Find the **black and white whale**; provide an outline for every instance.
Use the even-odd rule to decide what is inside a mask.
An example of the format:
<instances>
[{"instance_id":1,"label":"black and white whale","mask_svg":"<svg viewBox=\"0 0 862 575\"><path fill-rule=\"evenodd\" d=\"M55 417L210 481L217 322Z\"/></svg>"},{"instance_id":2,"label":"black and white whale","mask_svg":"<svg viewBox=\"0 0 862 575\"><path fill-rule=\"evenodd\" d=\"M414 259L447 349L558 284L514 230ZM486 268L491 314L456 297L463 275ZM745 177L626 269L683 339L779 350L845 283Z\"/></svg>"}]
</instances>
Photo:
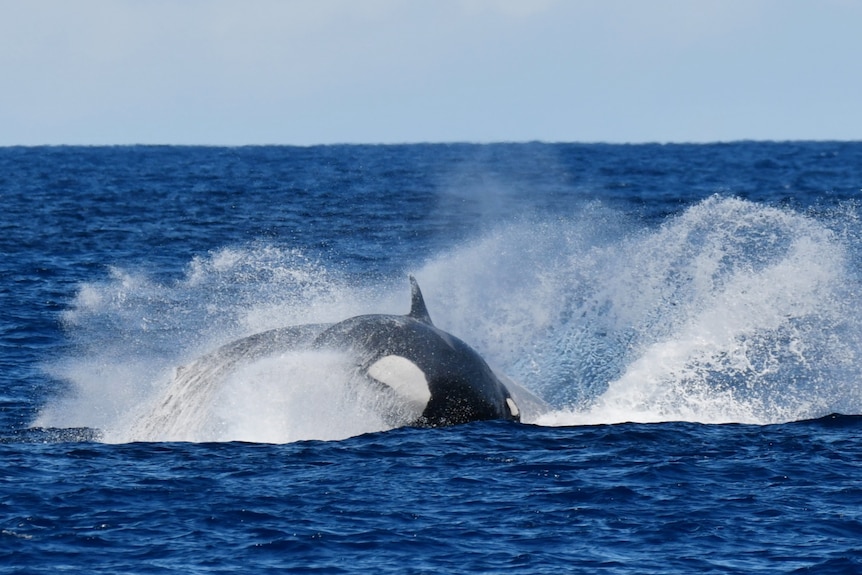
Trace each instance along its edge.
<instances>
[{"instance_id":1,"label":"black and white whale","mask_svg":"<svg viewBox=\"0 0 862 575\"><path fill-rule=\"evenodd\" d=\"M368 315L353 317L329 327L314 340L314 347L343 349L355 354L360 372L379 385L391 388L409 401L422 407L421 415L411 424L419 426L436 427L482 420L498 419L520 421L520 412L509 390L479 354L463 341L433 325L418 284L411 275L412 299L410 312L406 315Z\"/></svg>"},{"instance_id":2,"label":"black and white whale","mask_svg":"<svg viewBox=\"0 0 862 575\"><path fill-rule=\"evenodd\" d=\"M181 419L184 426L194 425L194 406L203 404L226 377L241 367L260 359L286 352L309 350L336 351L348 358L354 378L387 399L387 405L397 405L399 423L421 427L439 427L483 420L521 421L521 401L532 406L541 404L541 400L491 368L479 354L463 341L433 325L417 281L410 275L412 292L410 312L405 315L374 314L356 316L334 324L308 324L274 329L249 336L229 343L177 370L174 380L159 399L154 409L143 419L131 434L138 439L177 435L178 429L170 430Z\"/></svg>"}]
</instances>

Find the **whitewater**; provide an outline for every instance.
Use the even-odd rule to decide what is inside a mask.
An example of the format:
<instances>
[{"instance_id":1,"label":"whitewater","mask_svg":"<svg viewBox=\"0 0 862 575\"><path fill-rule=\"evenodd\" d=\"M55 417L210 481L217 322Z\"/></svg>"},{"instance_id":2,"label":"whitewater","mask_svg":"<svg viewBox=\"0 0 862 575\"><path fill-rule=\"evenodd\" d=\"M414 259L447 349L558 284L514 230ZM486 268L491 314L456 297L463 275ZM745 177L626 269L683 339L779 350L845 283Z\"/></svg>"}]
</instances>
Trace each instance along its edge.
<instances>
[{"instance_id":1,"label":"whitewater","mask_svg":"<svg viewBox=\"0 0 862 575\"><path fill-rule=\"evenodd\" d=\"M524 414L524 422L542 425L606 424L624 422L779 423L815 418L834 413L862 413L858 350L862 329L856 279L846 231L792 210L713 195L653 228L632 230L619 213L595 204L573 219L504 223L465 246L435 256L413 271L423 283L438 324L465 339L505 373L550 402L554 409ZM165 284L144 273L113 268L108 278L82 286L61 320L85 350L52 366L58 377L74 382L75 394L44 409L34 424L39 427L87 427L103 430L106 441L161 440L286 442L301 439L338 439L387 428L364 401L355 397L343 359L301 351L266 357L235 374L205 396L191 396L187 419L137 437L130 430L156 394L175 377L176 368L233 339L288 325L327 323L366 313L406 313L408 299L404 277L354 286L299 250L259 245L224 249L189 262L183 276Z\"/></svg>"}]
</instances>

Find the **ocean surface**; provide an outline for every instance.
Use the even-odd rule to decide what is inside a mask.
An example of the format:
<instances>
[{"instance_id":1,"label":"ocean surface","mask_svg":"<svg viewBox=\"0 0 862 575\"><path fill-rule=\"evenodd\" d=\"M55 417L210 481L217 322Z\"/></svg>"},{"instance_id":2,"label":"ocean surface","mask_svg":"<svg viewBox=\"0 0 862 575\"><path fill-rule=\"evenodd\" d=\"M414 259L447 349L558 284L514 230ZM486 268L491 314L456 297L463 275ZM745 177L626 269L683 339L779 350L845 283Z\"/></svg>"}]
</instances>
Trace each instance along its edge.
<instances>
[{"instance_id":1,"label":"ocean surface","mask_svg":"<svg viewBox=\"0 0 862 575\"><path fill-rule=\"evenodd\" d=\"M862 142L742 142L708 145L487 144L293 147L0 147L0 573L500 573L862 573ZM480 422L440 429L392 428L360 401L328 358L292 352L256 362L227 378L207 398L190 396L170 428L139 431L163 406L159 399L183 367L224 343L275 327L336 321L367 313L406 314L410 307L409 274L419 279L434 324L466 341L490 363L548 403L523 410L523 422Z\"/></svg>"}]
</instances>

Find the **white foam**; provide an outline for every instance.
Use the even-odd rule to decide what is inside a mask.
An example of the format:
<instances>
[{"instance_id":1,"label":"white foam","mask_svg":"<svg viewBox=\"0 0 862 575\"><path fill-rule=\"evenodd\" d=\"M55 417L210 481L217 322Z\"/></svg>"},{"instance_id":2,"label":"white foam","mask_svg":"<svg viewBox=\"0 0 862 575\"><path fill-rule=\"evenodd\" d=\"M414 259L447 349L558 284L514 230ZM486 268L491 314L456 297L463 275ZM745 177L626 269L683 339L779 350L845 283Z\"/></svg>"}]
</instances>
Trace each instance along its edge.
<instances>
[{"instance_id":1,"label":"white foam","mask_svg":"<svg viewBox=\"0 0 862 575\"><path fill-rule=\"evenodd\" d=\"M628 421L776 422L820 416L830 412L862 413L862 308L858 287L859 220L853 207L825 218L730 198L714 197L695 205L657 226L644 226L600 205L588 206L572 216L528 220L502 225L460 248L439 254L415 270L435 325L465 340L491 363L554 406L550 411L517 403L527 421L551 426ZM115 440L133 439L143 411L165 393L174 369L231 340L277 326L336 321L364 313L406 313L410 306L406 274L384 285L355 285L295 251L257 244L195 258L183 278L161 283L142 271L114 269L106 280L83 285L64 321L76 353L49 367L52 373L70 383L71 393L50 401L35 423L44 426L90 426L107 430ZM156 418L144 437L158 439L281 441L316 438L336 438L395 425L399 421L375 416L385 398L365 394L348 369L329 358L290 353L248 364L223 376L209 394L199 389L182 402L187 413Z\"/></svg>"},{"instance_id":2,"label":"white foam","mask_svg":"<svg viewBox=\"0 0 862 575\"><path fill-rule=\"evenodd\" d=\"M618 236L601 235L608 218L510 226L456 252L436 258L419 274L436 321L477 345L509 374L557 405L557 409L532 418L532 422L550 425L668 420L769 423L821 416L831 412L862 413L859 357L862 323L855 263L850 260L846 235L836 233L825 222L801 213L731 198L712 197L653 229L617 229ZM478 315L469 315L467 309L482 309ZM841 225L855 225L849 216Z\"/></svg>"}]
</instances>

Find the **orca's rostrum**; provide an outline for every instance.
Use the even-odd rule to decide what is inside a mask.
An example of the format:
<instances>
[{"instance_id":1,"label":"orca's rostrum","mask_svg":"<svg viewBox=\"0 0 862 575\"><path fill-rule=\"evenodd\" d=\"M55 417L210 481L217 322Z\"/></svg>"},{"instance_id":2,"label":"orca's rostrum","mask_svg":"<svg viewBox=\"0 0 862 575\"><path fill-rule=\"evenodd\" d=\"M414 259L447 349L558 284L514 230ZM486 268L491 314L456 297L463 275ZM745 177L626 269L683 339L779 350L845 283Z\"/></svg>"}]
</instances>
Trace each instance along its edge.
<instances>
[{"instance_id":1,"label":"orca's rostrum","mask_svg":"<svg viewBox=\"0 0 862 575\"><path fill-rule=\"evenodd\" d=\"M274 329L249 336L224 345L176 371L174 379L148 413L133 425L131 436L136 439L164 437L182 438L194 436L193 429L201 426L206 415L198 408L213 398L222 384L242 367L258 360L289 352L333 352L347 360L351 380L377 394L388 413L380 414L395 425L411 425L421 427L439 427L484 420L521 421L521 400L531 408L541 404L540 400L501 374L496 373L475 350L458 338L433 325L417 281L411 275L412 297L410 313L403 315L375 314L356 316L334 324L307 324Z\"/></svg>"}]
</instances>

